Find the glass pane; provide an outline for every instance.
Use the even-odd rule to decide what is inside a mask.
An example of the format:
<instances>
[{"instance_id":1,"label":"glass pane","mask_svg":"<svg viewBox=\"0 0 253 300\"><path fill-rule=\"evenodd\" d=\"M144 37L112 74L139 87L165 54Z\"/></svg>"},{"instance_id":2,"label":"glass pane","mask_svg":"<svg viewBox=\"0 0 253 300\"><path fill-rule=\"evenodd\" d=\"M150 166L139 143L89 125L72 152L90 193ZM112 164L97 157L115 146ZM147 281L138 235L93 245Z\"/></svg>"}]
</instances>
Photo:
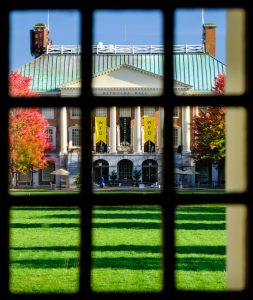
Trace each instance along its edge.
<instances>
[{"instance_id":1,"label":"glass pane","mask_svg":"<svg viewBox=\"0 0 253 300\"><path fill-rule=\"evenodd\" d=\"M121 96L125 97L132 96L158 96L162 94L163 90L163 68L164 60L163 37L163 27L162 29L163 17L161 11L157 10L129 10L123 11L117 10L96 10L94 14L93 43L92 51L93 59L92 73L93 77L92 84L93 94L97 96Z\"/></svg>"},{"instance_id":2,"label":"glass pane","mask_svg":"<svg viewBox=\"0 0 253 300\"><path fill-rule=\"evenodd\" d=\"M30 293L34 294L43 293L75 293L79 290L80 242L80 209L76 207L12 207L10 213L10 281L9 286L12 293L19 294Z\"/></svg>"},{"instance_id":3,"label":"glass pane","mask_svg":"<svg viewBox=\"0 0 253 300\"><path fill-rule=\"evenodd\" d=\"M184 193L225 193L225 172L226 150L226 133L225 120L227 108L215 106L198 106L194 107L186 106L182 107L177 107L178 115L173 117L173 133L174 153L175 169L174 167L175 181L175 185L177 192Z\"/></svg>"},{"instance_id":4,"label":"glass pane","mask_svg":"<svg viewBox=\"0 0 253 300\"><path fill-rule=\"evenodd\" d=\"M217 290L224 291L226 288L226 252L227 240L226 217L226 209L225 205L212 204L210 205L200 205L178 206L175 213L176 265L176 288L180 290Z\"/></svg>"},{"instance_id":5,"label":"glass pane","mask_svg":"<svg viewBox=\"0 0 253 300\"><path fill-rule=\"evenodd\" d=\"M246 125L247 121L247 111L242 107L208 106L178 106L173 109L177 114L173 116L173 134L174 156L174 170L175 188L178 193L215 193L234 192L246 192L248 183L247 174L247 158L246 151L248 130Z\"/></svg>"},{"instance_id":6,"label":"glass pane","mask_svg":"<svg viewBox=\"0 0 253 300\"><path fill-rule=\"evenodd\" d=\"M12 11L10 15L10 57L9 94L13 97L38 97L42 96L63 97L67 96L72 97L76 97L80 95L81 85L81 50L80 46L81 42L81 16L79 10L30 10L28 11Z\"/></svg>"},{"instance_id":7,"label":"glass pane","mask_svg":"<svg viewBox=\"0 0 253 300\"><path fill-rule=\"evenodd\" d=\"M246 286L246 267L247 247L246 243L247 237L247 230L246 226L247 214L247 208L243 205L208 204L204 205L181 205L176 208L175 217L176 269L175 273L176 281L176 288L180 290L226 291L237 290L243 290Z\"/></svg>"},{"instance_id":8,"label":"glass pane","mask_svg":"<svg viewBox=\"0 0 253 300\"><path fill-rule=\"evenodd\" d=\"M122 192L129 193L136 193L140 192L151 193L157 193L161 192L164 178L162 165L163 155L163 138L164 108L155 106L153 107L140 107L110 107L106 108L98 107L92 111L92 146L93 166L92 175L94 192L99 193L109 192L114 193Z\"/></svg>"},{"instance_id":9,"label":"glass pane","mask_svg":"<svg viewBox=\"0 0 253 300\"><path fill-rule=\"evenodd\" d=\"M100 207L96 206L93 210L92 233L92 265L91 282L92 290L96 292L160 292L163 286L162 261L162 239L161 216L161 207L134 206L126 207Z\"/></svg>"},{"instance_id":10,"label":"glass pane","mask_svg":"<svg viewBox=\"0 0 253 300\"><path fill-rule=\"evenodd\" d=\"M224 78L221 79L222 88L218 92L213 90L220 75L224 77L227 72L226 59L227 54L226 41L226 36L227 32L226 23L227 9L202 9L177 9L175 13L174 51L173 56L174 90L176 95L183 95L192 96L203 95L207 96L216 93L225 93Z\"/></svg>"},{"instance_id":11,"label":"glass pane","mask_svg":"<svg viewBox=\"0 0 253 300\"><path fill-rule=\"evenodd\" d=\"M25 195L29 194L66 193L78 193L80 189L81 139L81 109L76 107L48 108L24 108L20 107L11 109L9 113L9 158L10 156L9 165L9 190L12 195Z\"/></svg>"},{"instance_id":12,"label":"glass pane","mask_svg":"<svg viewBox=\"0 0 253 300\"><path fill-rule=\"evenodd\" d=\"M242 9L215 9L198 8L194 9L176 9L175 14L174 51L173 58L174 88L175 95L197 96L220 95L240 95L246 92L245 45L246 12Z\"/></svg>"}]
</instances>

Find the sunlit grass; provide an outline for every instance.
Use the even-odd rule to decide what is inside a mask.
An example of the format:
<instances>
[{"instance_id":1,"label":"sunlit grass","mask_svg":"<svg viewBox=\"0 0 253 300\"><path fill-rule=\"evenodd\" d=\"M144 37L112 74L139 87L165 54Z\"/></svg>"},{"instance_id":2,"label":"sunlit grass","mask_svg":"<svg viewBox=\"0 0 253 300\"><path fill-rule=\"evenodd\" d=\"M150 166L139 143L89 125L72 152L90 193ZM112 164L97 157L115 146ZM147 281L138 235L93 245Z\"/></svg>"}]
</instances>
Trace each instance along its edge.
<instances>
[{"instance_id":1,"label":"sunlit grass","mask_svg":"<svg viewBox=\"0 0 253 300\"><path fill-rule=\"evenodd\" d=\"M208 206L204 205L202 206L192 206L178 207L175 215L176 221L175 225L176 247L176 287L181 290L208 290L213 291L226 289L226 211L224 206L218 205L212 205Z\"/></svg>"},{"instance_id":2,"label":"sunlit grass","mask_svg":"<svg viewBox=\"0 0 253 300\"><path fill-rule=\"evenodd\" d=\"M50 292L63 293L73 293L78 291L79 287L79 260L80 230L79 226L80 218L80 213L78 209L74 208L37 208L26 207L22 208L11 208L10 227L10 290L14 293L46 293Z\"/></svg>"},{"instance_id":3,"label":"sunlit grass","mask_svg":"<svg viewBox=\"0 0 253 300\"><path fill-rule=\"evenodd\" d=\"M92 263L91 278L92 290L98 292L159 292L167 282L163 282L162 231L161 207L155 206L126 206L114 207L94 207L92 217ZM76 293L79 288L80 212L78 208L20 207L11 208L10 221L10 290L14 293ZM179 206L175 213L176 268L175 272L177 289L184 290L226 290L226 208L222 205L191 205L189 206Z\"/></svg>"},{"instance_id":4,"label":"sunlit grass","mask_svg":"<svg viewBox=\"0 0 253 300\"><path fill-rule=\"evenodd\" d=\"M93 212L93 221L92 274L92 290L99 292L111 292L115 291L126 292L156 292L161 291L163 285L162 280L162 251L161 210L156 207L149 208L141 207L100 208L96 207Z\"/></svg>"}]
</instances>

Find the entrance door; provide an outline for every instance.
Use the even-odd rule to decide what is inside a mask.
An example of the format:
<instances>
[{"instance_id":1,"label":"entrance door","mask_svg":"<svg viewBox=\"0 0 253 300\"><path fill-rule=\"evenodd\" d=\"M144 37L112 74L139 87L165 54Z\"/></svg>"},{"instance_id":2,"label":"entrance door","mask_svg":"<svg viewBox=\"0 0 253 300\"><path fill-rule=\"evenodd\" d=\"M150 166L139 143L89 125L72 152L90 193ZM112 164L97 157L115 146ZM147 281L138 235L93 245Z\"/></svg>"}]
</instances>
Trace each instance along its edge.
<instances>
[{"instance_id":1,"label":"entrance door","mask_svg":"<svg viewBox=\"0 0 253 300\"><path fill-rule=\"evenodd\" d=\"M109 173L109 163L107 161L103 160L98 160L93 163L93 180L94 182L99 184L102 176L104 178L105 183L108 183Z\"/></svg>"},{"instance_id":2,"label":"entrance door","mask_svg":"<svg viewBox=\"0 0 253 300\"><path fill-rule=\"evenodd\" d=\"M158 169L157 162L153 160L145 160L142 164L142 181L145 183L153 183L157 182L158 178L157 179Z\"/></svg>"},{"instance_id":3,"label":"entrance door","mask_svg":"<svg viewBox=\"0 0 253 300\"><path fill-rule=\"evenodd\" d=\"M124 159L120 161L119 160L118 167L119 181L120 181L122 185L131 185L133 180L133 164L130 160Z\"/></svg>"}]
</instances>

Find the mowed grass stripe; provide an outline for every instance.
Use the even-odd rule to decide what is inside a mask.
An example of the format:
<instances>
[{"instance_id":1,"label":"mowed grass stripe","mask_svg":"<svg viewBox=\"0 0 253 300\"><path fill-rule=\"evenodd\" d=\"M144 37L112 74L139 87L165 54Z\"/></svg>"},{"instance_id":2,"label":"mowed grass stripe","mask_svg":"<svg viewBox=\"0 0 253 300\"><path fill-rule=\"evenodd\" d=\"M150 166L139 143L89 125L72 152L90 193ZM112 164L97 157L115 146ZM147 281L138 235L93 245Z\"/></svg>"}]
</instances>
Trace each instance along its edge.
<instances>
[{"instance_id":1,"label":"mowed grass stripe","mask_svg":"<svg viewBox=\"0 0 253 300\"><path fill-rule=\"evenodd\" d=\"M80 212L78 208L19 208L11 208L10 221L10 290L14 293L47 293L51 292L60 293L74 293L78 291L79 287L80 244Z\"/></svg>"},{"instance_id":2,"label":"mowed grass stripe","mask_svg":"<svg viewBox=\"0 0 253 300\"><path fill-rule=\"evenodd\" d=\"M197 290L222 291L226 289L226 242L227 238L226 233L226 211L225 206L210 206L205 205L194 207L178 207L176 211L175 236L176 238L176 268L175 275L177 288L181 290Z\"/></svg>"},{"instance_id":3,"label":"mowed grass stripe","mask_svg":"<svg viewBox=\"0 0 253 300\"><path fill-rule=\"evenodd\" d=\"M161 211L160 207L145 206L131 207L95 207L93 212L92 231L92 289L96 291L129 292L155 292L161 291L163 285L162 266L162 240ZM19 207L11 209L11 236L10 243L11 265L10 289L13 293L46 293L50 292L63 293L74 293L79 289L80 211L76 208L44 208ZM226 279L226 226L225 207L220 205L200 206L192 206L178 207L175 215L176 245L176 280L177 288L185 290L224 290Z\"/></svg>"},{"instance_id":4,"label":"mowed grass stripe","mask_svg":"<svg viewBox=\"0 0 253 300\"><path fill-rule=\"evenodd\" d=\"M162 280L162 243L161 220L161 209L157 207L151 208L140 207L116 208L105 208L105 210L96 207L93 212L92 251L92 290L99 292L112 292L116 291L127 292L156 292L161 291L163 285ZM111 212L108 214L104 213L107 211Z\"/></svg>"}]
</instances>

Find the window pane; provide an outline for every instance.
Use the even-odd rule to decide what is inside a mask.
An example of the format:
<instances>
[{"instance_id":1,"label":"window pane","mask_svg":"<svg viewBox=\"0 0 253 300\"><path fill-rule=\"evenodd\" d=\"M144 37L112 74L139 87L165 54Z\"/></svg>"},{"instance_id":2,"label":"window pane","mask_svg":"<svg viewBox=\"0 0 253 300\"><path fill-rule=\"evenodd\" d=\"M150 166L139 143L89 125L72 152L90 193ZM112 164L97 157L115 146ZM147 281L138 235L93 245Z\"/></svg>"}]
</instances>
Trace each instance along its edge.
<instances>
[{"instance_id":1,"label":"window pane","mask_svg":"<svg viewBox=\"0 0 253 300\"><path fill-rule=\"evenodd\" d=\"M174 91L176 95L198 96L219 95L227 94L234 95L238 95L242 94L246 91L245 48L245 41L246 15L244 9L229 9L223 8L219 9L201 8L194 9L176 9L175 14L174 51L173 58L174 86Z\"/></svg>"},{"instance_id":2,"label":"window pane","mask_svg":"<svg viewBox=\"0 0 253 300\"><path fill-rule=\"evenodd\" d=\"M78 128L73 128L72 131L72 146L77 146L79 147L81 145L80 140L80 129Z\"/></svg>"},{"instance_id":3,"label":"window pane","mask_svg":"<svg viewBox=\"0 0 253 300\"><path fill-rule=\"evenodd\" d=\"M54 108L42 108L42 114L44 118L49 119L54 119Z\"/></svg>"},{"instance_id":4,"label":"window pane","mask_svg":"<svg viewBox=\"0 0 253 300\"><path fill-rule=\"evenodd\" d=\"M179 108L181 118L173 117L173 122L174 156L175 166L174 170L175 176L175 186L178 193L185 193L189 192L194 193L202 192L211 193L225 193L225 170L227 149L226 148L226 118L227 108L222 106L208 106L204 107L183 106ZM241 122L238 119L238 124Z\"/></svg>"},{"instance_id":5,"label":"window pane","mask_svg":"<svg viewBox=\"0 0 253 300\"><path fill-rule=\"evenodd\" d=\"M75 119L78 118L82 117L81 116L81 109L76 107L77 108L73 108L72 106L71 111L71 117Z\"/></svg>"},{"instance_id":6,"label":"window pane","mask_svg":"<svg viewBox=\"0 0 253 300\"><path fill-rule=\"evenodd\" d=\"M92 113L92 143L93 147L92 156L93 161L92 176L94 191L102 193L100 186L105 187L113 192L133 192L158 193L161 191L163 183L163 169L162 165L163 155L163 139L164 111L164 107L109 107L105 110L98 107ZM103 111L103 116L96 116L99 111Z\"/></svg>"},{"instance_id":7,"label":"window pane","mask_svg":"<svg viewBox=\"0 0 253 300\"><path fill-rule=\"evenodd\" d=\"M162 29L163 16L160 10L154 10L96 10L94 16L92 59L92 91L95 96L119 96L127 97L132 96L136 97L141 96L160 96L163 92L163 78L164 58L163 35L163 27Z\"/></svg>"},{"instance_id":8,"label":"window pane","mask_svg":"<svg viewBox=\"0 0 253 300\"><path fill-rule=\"evenodd\" d=\"M39 97L43 96L62 97L78 97L81 93L81 15L78 10L28 10L26 11L18 10L10 12L10 39L9 94L13 97ZM50 19L53 25L50 29Z\"/></svg>"},{"instance_id":9,"label":"window pane","mask_svg":"<svg viewBox=\"0 0 253 300\"><path fill-rule=\"evenodd\" d=\"M178 206L175 212L175 222L176 262L176 288L180 290L189 290L226 291L226 264L227 240L226 217L226 205L211 204L209 205L198 205Z\"/></svg>"},{"instance_id":10,"label":"window pane","mask_svg":"<svg viewBox=\"0 0 253 300\"><path fill-rule=\"evenodd\" d=\"M27 293L31 294L44 293L75 293L79 290L80 242L80 210L76 207L12 207L10 213L10 292L17 294L22 294Z\"/></svg>"},{"instance_id":11,"label":"window pane","mask_svg":"<svg viewBox=\"0 0 253 300\"><path fill-rule=\"evenodd\" d=\"M227 11L224 9L206 9L177 9L175 12L174 50L173 57L174 89L175 95L185 95L194 96L201 95L207 96L214 94L215 81L219 76L223 76L227 73L226 68L226 36L227 32L226 25L226 19ZM222 93L224 94L224 83Z\"/></svg>"},{"instance_id":12,"label":"window pane","mask_svg":"<svg viewBox=\"0 0 253 300\"><path fill-rule=\"evenodd\" d=\"M11 109L9 113L9 139L10 143L9 152L9 189L13 195L20 195L20 188L29 188L29 193L40 193L47 192L56 193L60 192L73 193L79 192L80 188L81 144L81 118L73 120L70 113L77 108L73 107L43 108L42 110L38 108L20 108ZM53 118L52 115L43 115L43 111L54 111Z\"/></svg>"},{"instance_id":13,"label":"window pane","mask_svg":"<svg viewBox=\"0 0 253 300\"><path fill-rule=\"evenodd\" d=\"M175 186L178 193L186 192L195 193L215 193L234 192L243 192L247 190L248 181L247 174L247 170L248 164L246 151L248 135L247 121L248 115L245 107L205 106L183 106L179 107L180 113L180 118L173 117L174 159Z\"/></svg>"},{"instance_id":14,"label":"window pane","mask_svg":"<svg viewBox=\"0 0 253 300\"><path fill-rule=\"evenodd\" d=\"M162 257L162 238L161 215L161 208L156 206L152 207L139 206L121 207L100 207L96 206L93 210L92 233L92 262L91 285L93 291L98 292L160 292L163 286Z\"/></svg>"},{"instance_id":15,"label":"window pane","mask_svg":"<svg viewBox=\"0 0 253 300\"><path fill-rule=\"evenodd\" d=\"M175 213L175 217L176 269L175 273L176 281L176 288L180 290L229 291L243 290L246 286L246 252L247 254L246 236L247 230L246 225L247 213L247 209L244 205L206 204L204 205L193 205L177 206Z\"/></svg>"}]
</instances>

